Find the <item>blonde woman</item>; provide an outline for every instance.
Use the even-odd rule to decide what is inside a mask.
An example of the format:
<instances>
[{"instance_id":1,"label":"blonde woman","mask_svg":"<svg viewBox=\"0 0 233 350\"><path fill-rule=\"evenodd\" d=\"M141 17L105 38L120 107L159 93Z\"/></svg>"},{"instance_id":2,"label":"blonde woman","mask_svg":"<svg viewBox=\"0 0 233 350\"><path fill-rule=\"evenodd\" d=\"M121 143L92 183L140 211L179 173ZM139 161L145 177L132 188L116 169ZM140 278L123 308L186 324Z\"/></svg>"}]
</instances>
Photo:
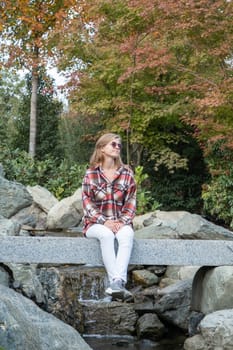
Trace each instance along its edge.
<instances>
[{"instance_id":1,"label":"blonde woman","mask_svg":"<svg viewBox=\"0 0 233 350\"><path fill-rule=\"evenodd\" d=\"M135 214L136 206L136 186L132 170L123 164L120 154L122 146L120 135L109 133L100 137L96 143L95 148L90 160L90 166L85 175L82 186L82 195L84 214L84 233L87 238L95 238L99 240L104 264L109 280L109 286L106 290L107 294L112 296L113 299L117 298L122 299L128 298L132 294L124 288L127 281L127 271L132 249L134 233L132 223ZM118 242L118 249L116 254L114 246L115 238Z\"/></svg>"}]
</instances>

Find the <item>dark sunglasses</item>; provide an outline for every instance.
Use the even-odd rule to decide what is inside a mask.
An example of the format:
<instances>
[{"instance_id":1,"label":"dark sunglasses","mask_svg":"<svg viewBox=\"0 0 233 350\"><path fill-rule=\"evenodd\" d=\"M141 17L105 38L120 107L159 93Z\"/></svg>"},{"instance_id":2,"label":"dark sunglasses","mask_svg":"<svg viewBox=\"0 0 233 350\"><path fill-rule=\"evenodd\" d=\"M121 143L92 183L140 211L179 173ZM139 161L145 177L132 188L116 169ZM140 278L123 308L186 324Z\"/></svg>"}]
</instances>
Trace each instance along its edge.
<instances>
[{"instance_id":1,"label":"dark sunglasses","mask_svg":"<svg viewBox=\"0 0 233 350\"><path fill-rule=\"evenodd\" d=\"M120 150L122 148L122 144L120 143L118 143L114 141L112 143L111 141L111 146L114 148L118 147Z\"/></svg>"}]
</instances>

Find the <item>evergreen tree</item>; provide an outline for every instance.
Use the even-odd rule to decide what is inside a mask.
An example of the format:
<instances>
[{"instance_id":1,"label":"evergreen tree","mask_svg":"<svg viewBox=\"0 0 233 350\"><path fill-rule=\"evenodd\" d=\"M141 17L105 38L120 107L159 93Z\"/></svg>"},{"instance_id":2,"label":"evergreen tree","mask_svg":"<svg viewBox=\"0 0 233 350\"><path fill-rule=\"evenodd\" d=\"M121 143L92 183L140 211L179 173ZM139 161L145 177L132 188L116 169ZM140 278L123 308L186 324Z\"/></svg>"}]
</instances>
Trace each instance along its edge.
<instances>
[{"instance_id":1,"label":"evergreen tree","mask_svg":"<svg viewBox=\"0 0 233 350\"><path fill-rule=\"evenodd\" d=\"M55 99L53 93L52 81L47 77L41 75L39 78L39 84L37 94L38 102L37 119L38 123L37 128L37 159L43 160L51 156L59 158L62 158L62 154L59 154L57 144L58 146L58 131L59 117L62 111L62 103ZM31 75L26 75L27 85L27 90L21 101L18 114L14 124L15 124L15 134L12 143L12 147L27 151L28 149L29 126L30 114L31 79Z\"/></svg>"},{"instance_id":2,"label":"evergreen tree","mask_svg":"<svg viewBox=\"0 0 233 350\"><path fill-rule=\"evenodd\" d=\"M0 146L10 147L12 134L14 133L14 124L13 122L17 116L20 102L21 98L23 94L24 87L24 83L19 77L16 73L9 69L7 70L1 68L0 75Z\"/></svg>"}]
</instances>

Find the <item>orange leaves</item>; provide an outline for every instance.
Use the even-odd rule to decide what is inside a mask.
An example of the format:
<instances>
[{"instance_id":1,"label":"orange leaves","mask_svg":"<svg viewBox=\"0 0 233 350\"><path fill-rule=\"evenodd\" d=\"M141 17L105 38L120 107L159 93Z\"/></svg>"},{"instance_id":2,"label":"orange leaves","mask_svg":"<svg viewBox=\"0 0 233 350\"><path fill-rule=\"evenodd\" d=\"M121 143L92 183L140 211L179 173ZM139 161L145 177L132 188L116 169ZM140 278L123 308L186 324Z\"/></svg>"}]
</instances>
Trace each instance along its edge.
<instances>
[{"instance_id":1,"label":"orange leaves","mask_svg":"<svg viewBox=\"0 0 233 350\"><path fill-rule=\"evenodd\" d=\"M205 93L205 97L203 98L196 99L196 102L198 106L199 106L201 110L208 108L215 108L220 106L224 104L225 100L225 96L218 91L215 90L214 92L213 90Z\"/></svg>"},{"instance_id":2,"label":"orange leaves","mask_svg":"<svg viewBox=\"0 0 233 350\"><path fill-rule=\"evenodd\" d=\"M9 62L21 63L21 65L34 68L45 64L45 58L50 56L52 49L55 44L49 36L50 32L55 26L57 22L63 18L75 0L53 1L49 0L41 1L15 0L14 5L9 1L3 1L4 7L2 19L4 32L3 33L3 39L7 43L9 43L8 51L9 55ZM19 50L20 53L17 57L11 47L15 47L15 51Z\"/></svg>"},{"instance_id":3,"label":"orange leaves","mask_svg":"<svg viewBox=\"0 0 233 350\"><path fill-rule=\"evenodd\" d=\"M233 27L232 21L233 1L217 0L122 0L117 1L107 0L89 0L76 3L66 21L59 45L63 67L67 67L73 72L69 87L72 91L72 97L77 103L75 107L79 108L87 114L100 115L107 124L113 126L117 123L122 129L130 128L137 117L139 121L134 130L139 133L139 124L144 126L145 114L140 107L147 104L148 114L156 119L162 115L165 119L171 115L178 118L182 115L191 116L186 122L198 126L198 121L194 118L198 115L203 137L210 135L208 120L212 118L219 106L232 103L229 92L233 90L233 82L229 79L232 74L232 66L228 59L232 57ZM56 17L63 21L62 12L57 12ZM56 34L58 38L62 30L58 25ZM223 130L218 129L218 138Z\"/></svg>"}]
</instances>

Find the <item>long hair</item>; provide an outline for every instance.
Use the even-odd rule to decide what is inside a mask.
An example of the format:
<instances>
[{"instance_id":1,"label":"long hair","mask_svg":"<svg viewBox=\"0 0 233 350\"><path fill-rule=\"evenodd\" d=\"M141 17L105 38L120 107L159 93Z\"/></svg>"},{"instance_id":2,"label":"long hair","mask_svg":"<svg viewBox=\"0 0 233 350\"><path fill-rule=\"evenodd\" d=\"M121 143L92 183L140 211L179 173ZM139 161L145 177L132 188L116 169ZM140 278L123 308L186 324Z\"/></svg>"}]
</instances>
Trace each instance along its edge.
<instances>
[{"instance_id":1,"label":"long hair","mask_svg":"<svg viewBox=\"0 0 233 350\"><path fill-rule=\"evenodd\" d=\"M117 134L112 133L109 133L102 135L96 142L94 151L90 159L90 167L95 167L102 164L104 160L104 157L102 152L102 148L104 147L110 142L117 139L117 140L121 142L121 137ZM120 155L116 158L115 159L115 164L118 168L119 167L123 165Z\"/></svg>"}]
</instances>

